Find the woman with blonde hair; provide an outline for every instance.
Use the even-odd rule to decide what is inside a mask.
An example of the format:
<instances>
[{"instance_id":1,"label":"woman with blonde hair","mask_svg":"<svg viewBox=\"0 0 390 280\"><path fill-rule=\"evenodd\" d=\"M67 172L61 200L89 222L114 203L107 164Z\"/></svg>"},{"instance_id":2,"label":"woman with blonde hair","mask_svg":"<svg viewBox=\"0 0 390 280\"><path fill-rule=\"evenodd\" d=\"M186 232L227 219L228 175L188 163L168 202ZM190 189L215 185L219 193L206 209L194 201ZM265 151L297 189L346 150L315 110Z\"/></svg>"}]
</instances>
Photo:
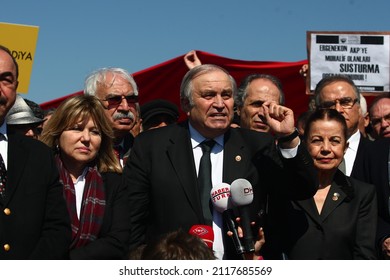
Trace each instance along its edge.
<instances>
[{"instance_id":1,"label":"woman with blonde hair","mask_svg":"<svg viewBox=\"0 0 390 280\"><path fill-rule=\"evenodd\" d=\"M103 107L98 99L93 96L79 95L67 99L58 107L50 119L41 137L41 141L45 143L53 149L56 154L56 161L60 174L60 180L64 186L64 194L71 219L72 231L72 242L69 253L70 259L123 259L127 253L127 246L130 230L129 226L127 189L121 183L121 175L122 169L113 151L113 133L109 122L105 116Z\"/></svg>"}]
</instances>

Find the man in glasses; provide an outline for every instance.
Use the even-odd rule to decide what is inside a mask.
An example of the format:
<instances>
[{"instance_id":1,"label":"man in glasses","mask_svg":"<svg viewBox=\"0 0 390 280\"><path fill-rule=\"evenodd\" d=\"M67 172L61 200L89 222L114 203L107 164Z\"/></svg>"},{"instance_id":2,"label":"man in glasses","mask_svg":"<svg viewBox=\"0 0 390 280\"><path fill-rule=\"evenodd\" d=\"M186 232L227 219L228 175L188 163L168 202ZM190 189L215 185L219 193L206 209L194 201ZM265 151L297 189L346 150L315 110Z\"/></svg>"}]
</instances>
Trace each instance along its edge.
<instances>
[{"instance_id":1,"label":"man in glasses","mask_svg":"<svg viewBox=\"0 0 390 280\"><path fill-rule=\"evenodd\" d=\"M372 102L369 108L369 112L373 138L377 139L366 149L364 157L364 163L358 171L359 179L375 185L377 190L378 208L377 238L376 243L379 258L384 259L390 259L390 190L389 186L390 170L390 93L384 93L376 97Z\"/></svg>"},{"instance_id":2,"label":"man in glasses","mask_svg":"<svg viewBox=\"0 0 390 280\"><path fill-rule=\"evenodd\" d=\"M375 139L384 138L390 138L390 93L384 93L384 94L377 96L372 102L369 108L370 122L372 129L372 134Z\"/></svg>"},{"instance_id":3,"label":"man in glasses","mask_svg":"<svg viewBox=\"0 0 390 280\"><path fill-rule=\"evenodd\" d=\"M356 177L356 166L361 163L363 153L370 141L362 136L359 130L359 123L362 113L360 105L360 92L352 80L345 76L337 75L324 78L318 83L314 92L316 105L317 108L331 108L335 109L343 115L346 121L348 130L348 141L349 145L344 157L345 170L342 170L347 176Z\"/></svg>"},{"instance_id":4,"label":"man in glasses","mask_svg":"<svg viewBox=\"0 0 390 280\"><path fill-rule=\"evenodd\" d=\"M105 109L106 115L111 122L114 132L114 149L123 167L125 158L125 156L132 146L134 138L131 133L131 130L137 122L138 90L136 83L133 77L125 70L121 68L102 68L95 71L88 76L85 81L84 94L93 95L100 99Z\"/></svg>"}]
</instances>

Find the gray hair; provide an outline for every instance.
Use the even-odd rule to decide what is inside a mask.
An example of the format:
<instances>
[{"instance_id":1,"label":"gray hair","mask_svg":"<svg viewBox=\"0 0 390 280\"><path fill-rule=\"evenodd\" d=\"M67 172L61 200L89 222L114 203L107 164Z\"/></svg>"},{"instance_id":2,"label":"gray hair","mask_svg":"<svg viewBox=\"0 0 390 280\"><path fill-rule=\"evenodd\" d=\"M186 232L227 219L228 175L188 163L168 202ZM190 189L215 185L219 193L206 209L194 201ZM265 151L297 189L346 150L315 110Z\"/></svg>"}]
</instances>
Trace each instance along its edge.
<instances>
[{"instance_id":1,"label":"gray hair","mask_svg":"<svg viewBox=\"0 0 390 280\"><path fill-rule=\"evenodd\" d=\"M324 88L324 87L335 82L339 82L339 81L348 83L352 87L359 104L360 104L360 101L361 97L360 92L356 85L354 84L353 80L348 77L344 75L336 75L332 76L326 77L319 81L314 91L314 95L316 107L318 107L321 105L320 94Z\"/></svg>"},{"instance_id":2,"label":"gray hair","mask_svg":"<svg viewBox=\"0 0 390 280\"><path fill-rule=\"evenodd\" d=\"M112 74L114 78L113 79L114 81L115 77L115 76L119 76L123 78L128 81L131 85L134 91L134 95L138 97L138 88L136 83L134 79L130 73L124 69L120 68L101 68L97 70L96 70L90 74L89 74L85 80L84 87L84 94L89 95L93 95L95 97L99 82L100 83L106 83L107 74Z\"/></svg>"},{"instance_id":3,"label":"gray hair","mask_svg":"<svg viewBox=\"0 0 390 280\"><path fill-rule=\"evenodd\" d=\"M241 83L239 89L238 88L238 93L235 99L235 103L238 108L242 107L248 94L248 88L251 82L258 79L263 79L268 80L274 84L277 88L279 91L279 104L284 106L285 102L285 96L282 88L282 84L280 80L276 77L271 75L255 73L256 74L251 74L245 77Z\"/></svg>"},{"instance_id":4,"label":"gray hair","mask_svg":"<svg viewBox=\"0 0 390 280\"><path fill-rule=\"evenodd\" d=\"M231 83L232 88L233 92L233 99L237 94L237 86L235 81L233 77L229 74L227 70L219 66L212 64L202 64L191 69L187 72L182 81L180 89L180 97L181 107L184 112L189 112L194 105L192 96L193 90L193 86L192 81L200 75L216 71L221 71L225 73L228 77Z\"/></svg>"}]
</instances>

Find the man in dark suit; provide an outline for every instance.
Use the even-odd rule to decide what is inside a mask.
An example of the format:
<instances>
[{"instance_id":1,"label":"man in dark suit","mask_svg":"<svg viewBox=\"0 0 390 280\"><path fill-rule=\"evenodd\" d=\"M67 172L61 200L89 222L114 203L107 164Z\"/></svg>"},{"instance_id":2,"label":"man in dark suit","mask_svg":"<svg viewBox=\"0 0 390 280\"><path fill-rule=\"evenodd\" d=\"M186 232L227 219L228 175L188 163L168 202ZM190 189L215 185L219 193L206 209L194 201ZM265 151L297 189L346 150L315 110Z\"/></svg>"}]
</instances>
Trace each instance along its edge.
<instances>
[{"instance_id":1,"label":"man in dark suit","mask_svg":"<svg viewBox=\"0 0 390 280\"><path fill-rule=\"evenodd\" d=\"M5 116L15 102L18 83L18 65L8 49L0 45L0 131L1 135L0 146L0 153L5 165L5 171L0 192L0 259L59 259L67 257L71 237L70 222L62 192L63 188L59 181L58 173L51 150L42 143L34 139L18 134L7 134L7 128L5 122Z\"/></svg>"},{"instance_id":2,"label":"man in dark suit","mask_svg":"<svg viewBox=\"0 0 390 280\"><path fill-rule=\"evenodd\" d=\"M312 197L318 188L313 163L306 150L299 145L299 138L294 126L294 119L292 110L272 102L264 102L262 106L268 123L278 137L279 147L275 146L275 140L270 134L244 129L229 128L233 118L234 97L237 92L235 81L226 70L215 65L206 64L195 67L188 72L183 79L180 92L182 109L188 114L188 121L144 132L136 138L130 157L124 169L124 181L130 191L131 219L132 226L131 243L132 248L168 232L174 231L180 228L187 232L194 224L207 224L206 218L197 181L197 175L202 155L201 144L204 140L213 139L215 143L211 151L212 185L217 186L223 182L230 184L238 178L246 179L253 185L254 199L251 208L253 217L265 211L267 194L284 195L294 198ZM220 259L233 259L242 257L236 255L231 239L227 237L226 230L223 226L221 214L213 209L212 224L215 237L213 247L216 257ZM268 229L265 223L265 236Z\"/></svg>"},{"instance_id":3,"label":"man in dark suit","mask_svg":"<svg viewBox=\"0 0 390 280\"><path fill-rule=\"evenodd\" d=\"M364 154L363 160L363 164L359 166L357 178L361 180L375 185L377 194L378 204L378 218L376 242L377 250L379 254L379 258L390 259L390 189L389 187L390 177L389 173L390 169L390 138L383 138L375 141L370 145L369 145Z\"/></svg>"},{"instance_id":4,"label":"man in dark suit","mask_svg":"<svg viewBox=\"0 0 390 280\"><path fill-rule=\"evenodd\" d=\"M318 83L314 92L315 103L317 108L331 108L335 109L343 115L347 123L348 131L348 148L344 156L343 168L339 168L348 176L355 177L358 175L356 171L358 165L362 164L363 160L362 156L366 147L370 144L370 140L362 136L359 130L359 123L362 113L360 105L360 92L352 80L345 76L337 75L324 78Z\"/></svg>"}]
</instances>

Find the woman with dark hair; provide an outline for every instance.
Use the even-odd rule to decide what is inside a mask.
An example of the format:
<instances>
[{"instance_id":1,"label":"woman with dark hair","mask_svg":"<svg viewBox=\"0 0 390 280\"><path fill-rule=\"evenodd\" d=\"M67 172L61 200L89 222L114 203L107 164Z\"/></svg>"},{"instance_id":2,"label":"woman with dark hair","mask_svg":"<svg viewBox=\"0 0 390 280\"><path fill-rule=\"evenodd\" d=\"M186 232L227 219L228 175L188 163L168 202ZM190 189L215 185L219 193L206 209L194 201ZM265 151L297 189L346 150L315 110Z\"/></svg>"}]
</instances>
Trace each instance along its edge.
<instances>
[{"instance_id":1,"label":"woman with dark hair","mask_svg":"<svg viewBox=\"0 0 390 280\"><path fill-rule=\"evenodd\" d=\"M127 256L128 240L130 231L127 189L121 183L121 174L122 170L112 148L112 142L113 134L111 126L106 117L100 101L95 96L79 95L65 100L56 110L49 121L40 139L56 152L56 161L60 174L60 180L64 186L64 194L71 219L72 231L72 242L69 253L70 259L122 259Z\"/></svg>"},{"instance_id":2,"label":"woman with dark hair","mask_svg":"<svg viewBox=\"0 0 390 280\"><path fill-rule=\"evenodd\" d=\"M342 162L347 145L347 126L344 117L334 109L321 109L312 113L307 121L303 139L317 169L319 185L316 193L312 198L298 201L285 200L284 211L283 232L284 252L289 259L375 259L375 238L377 215L377 207L375 190L374 186L346 176L339 170L339 166Z\"/></svg>"}]
</instances>

